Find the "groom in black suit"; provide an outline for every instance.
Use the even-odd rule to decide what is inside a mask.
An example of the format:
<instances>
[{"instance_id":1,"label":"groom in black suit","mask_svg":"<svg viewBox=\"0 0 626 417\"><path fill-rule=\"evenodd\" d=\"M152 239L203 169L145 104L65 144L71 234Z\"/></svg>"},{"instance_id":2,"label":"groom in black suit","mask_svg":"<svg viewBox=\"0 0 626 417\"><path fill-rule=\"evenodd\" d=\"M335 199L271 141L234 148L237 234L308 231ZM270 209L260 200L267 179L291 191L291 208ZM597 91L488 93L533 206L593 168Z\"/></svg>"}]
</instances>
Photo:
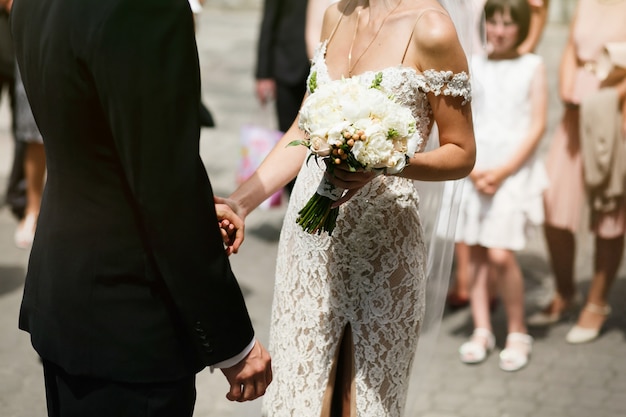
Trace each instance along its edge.
<instances>
[{"instance_id":1,"label":"groom in black suit","mask_svg":"<svg viewBox=\"0 0 626 417\"><path fill-rule=\"evenodd\" d=\"M229 400L250 401L263 394L271 379L269 355L256 340L241 292L231 271L217 221L223 217L237 225L240 219L220 205L218 217L209 181L199 155L199 126L200 79L192 16L187 0L14 0L11 20L17 58L35 118L44 138L48 165L48 177L30 260L19 321L20 328L30 332L33 345L43 360L49 416L168 416L192 416L195 397L195 374L206 366L220 367L230 383Z\"/></svg>"}]
</instances>

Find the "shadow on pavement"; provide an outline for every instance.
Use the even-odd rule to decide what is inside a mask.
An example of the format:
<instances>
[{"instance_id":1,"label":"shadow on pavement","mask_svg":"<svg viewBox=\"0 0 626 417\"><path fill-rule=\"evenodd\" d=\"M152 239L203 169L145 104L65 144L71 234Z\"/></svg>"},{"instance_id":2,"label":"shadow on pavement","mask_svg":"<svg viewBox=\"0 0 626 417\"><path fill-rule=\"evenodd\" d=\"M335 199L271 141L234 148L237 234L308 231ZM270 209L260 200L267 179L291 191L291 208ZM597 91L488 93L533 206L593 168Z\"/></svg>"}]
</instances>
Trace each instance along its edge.
<instances>
[{"instance_id":1,"label":"shadow on pavement","mask_svg":"<svg viewBox=\"0 0 626 417\"><path fill-rule=\"evenodd\" d=\"M25 271L23 267L11 266L0 266L0 296L14 291L17 289L22 287L24 283Z\"/></svg>"},{"instance_id":2,"label":"shadow on pavement","mask_svg":"<svg viewBox=\"0 0 626 417\"><path fill-rule=\"evenodd\" d=\"M282 222L277 225L267 222L269 223L264 223L257 226L250 227L246 229L246 233L254 236L262 240L270 242L278 242L282 225Z\"/></svg>"}]
</instances>

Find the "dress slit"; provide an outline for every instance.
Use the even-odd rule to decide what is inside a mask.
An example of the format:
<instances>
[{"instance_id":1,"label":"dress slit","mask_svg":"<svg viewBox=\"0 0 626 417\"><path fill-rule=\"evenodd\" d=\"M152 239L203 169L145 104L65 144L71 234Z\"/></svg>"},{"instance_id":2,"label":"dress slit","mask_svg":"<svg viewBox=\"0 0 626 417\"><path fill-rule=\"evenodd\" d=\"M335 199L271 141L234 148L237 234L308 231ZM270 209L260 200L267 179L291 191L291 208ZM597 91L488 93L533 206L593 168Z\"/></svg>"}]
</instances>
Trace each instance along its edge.
<instances>
[{"instance_id":1,"label":"dress slit","mask_svg":"<svg viewBox=\"0 0 626 417\"><path fill-rule=\"evenodd\" d=\"M344 328L343 334L336 353L334 362L329 375L328 382L323 399L321 417L356 417L356 403L354 357L354 346L351 327L349 323Z\"/></svg>"}]
</instances>

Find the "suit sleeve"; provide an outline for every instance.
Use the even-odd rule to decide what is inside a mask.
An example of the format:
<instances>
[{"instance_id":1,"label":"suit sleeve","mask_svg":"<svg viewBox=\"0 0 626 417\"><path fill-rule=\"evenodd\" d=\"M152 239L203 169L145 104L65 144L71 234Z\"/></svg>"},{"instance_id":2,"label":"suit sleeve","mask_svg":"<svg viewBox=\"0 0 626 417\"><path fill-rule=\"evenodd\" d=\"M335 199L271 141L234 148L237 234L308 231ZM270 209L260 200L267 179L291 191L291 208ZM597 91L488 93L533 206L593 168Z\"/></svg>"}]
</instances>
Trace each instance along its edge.
<instances>
[{"instance_id":1,"label":"suit sleeve","mask_svg":"<svg viewBox=\"0 0 626 417\"><path fill-rule=\"evenodd\" d=\"M192 16L187 2L171 0L137 0L118 2L98 34L97 50L91 55L89 66L119 157L121 174L129 186L140 225L145 233L146 246L179 311L190 338L204 364L211 365L237 355L253 340L253 330L240 288L231 270L220 236L211 187L199 153L199 128L200 79Z\"/></svg>"}]
</instances>

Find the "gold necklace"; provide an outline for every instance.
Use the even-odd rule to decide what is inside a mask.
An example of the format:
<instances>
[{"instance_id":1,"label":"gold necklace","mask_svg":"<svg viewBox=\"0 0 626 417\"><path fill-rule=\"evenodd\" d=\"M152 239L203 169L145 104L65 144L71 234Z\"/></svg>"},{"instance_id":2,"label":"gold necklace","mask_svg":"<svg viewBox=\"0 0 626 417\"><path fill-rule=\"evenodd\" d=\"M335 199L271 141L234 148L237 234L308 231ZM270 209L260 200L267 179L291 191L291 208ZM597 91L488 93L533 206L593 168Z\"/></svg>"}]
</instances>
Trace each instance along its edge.
<instances>
[{"instance_id":1,"label":"gold necklace","mask_svg":"<svg viewBox=\"0 0 626 417\"><path fill-rule=\"evenodd\" d=\"M357 13L357 18L355 28L348 55L348 77L352 77L353 73L352 74L353 70L370 47L379 34L387 19L399 6L403 1L399 1L396 6L391 9L383 19L380 25L373 36L370 41L352 65L352 55L354 43L357 36L359 25L361 11L364 9L360 8Z\"/></svg>"}]
</instances>

